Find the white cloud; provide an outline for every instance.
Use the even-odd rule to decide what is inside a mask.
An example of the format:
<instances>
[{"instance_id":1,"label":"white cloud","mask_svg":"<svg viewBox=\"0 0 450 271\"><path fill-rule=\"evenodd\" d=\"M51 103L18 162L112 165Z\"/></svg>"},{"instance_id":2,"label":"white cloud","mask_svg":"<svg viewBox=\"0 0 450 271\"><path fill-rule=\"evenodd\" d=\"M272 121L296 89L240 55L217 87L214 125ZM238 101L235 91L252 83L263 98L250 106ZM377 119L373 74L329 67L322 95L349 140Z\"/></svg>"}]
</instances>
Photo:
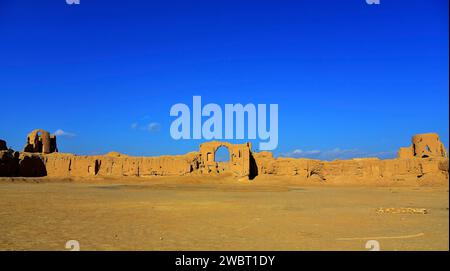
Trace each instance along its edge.
<instances>
[{"instance_id":1,"label":"white cloud","mask_svg":"<svg viewBox=\"0 0 450 271\"><path fill-rule=\"evenodd\" d=\"M161 130L161 126L160 124L156 122L151 122L153 123L149 123L147 126L147 130L151 132L159 132Z\"/></svg>"},{"instance_id":2,"label":"white cloud","mask_svg":"<svg viewBox=\"0 0 450 271\"><path fill-rule=\"evenodd\" d=\"M55 131L54 134L54 135L62 137L72 137L76 136L76 134L64 131L65 130L59 129Z\"/></svg>"},{"instance_id":3,"label":"white cloud","mask_svg":"<svg viewBox=\"0 0 450 271\"><path fill-rule=\"evenodd\" d=\"M151 122L147 124L142 124L142 120L141 122L135 122L130 125L131 129L135 130L139 130L146 131L153 133L159 132L161 129L161 124L157 122ZM146 116L143 118L147 119L150 117Z\"/></svg>"},{"instance_id":4,"label":"white cloud","mask_svg":"<svg viewBox=\"0 0 450 271\"><path fill-rule=\"evenodd\" d=\"M345 149L335 148L330 150L322 150L324 151L316 150L304 151L300 149L297 149L290 152L281 154L280 157L305 158L324 160L348 159L357 158L377 157L381 159L394 158L396 153L395 151L391 151L372 153L359 150L355 149Z\"/></svg>"},{"instance_id":5,"label":"white cloud","mask_svg":"<svg viewBox=\"0 0 450 271\"><path fill-rule=\"evenodd\" d=\"M294 155L295 156L314 155L321 153L322 152L318 150L304 151L300 149L297 149L289 153L290 156Z\"/></svg>"}]
</instances>

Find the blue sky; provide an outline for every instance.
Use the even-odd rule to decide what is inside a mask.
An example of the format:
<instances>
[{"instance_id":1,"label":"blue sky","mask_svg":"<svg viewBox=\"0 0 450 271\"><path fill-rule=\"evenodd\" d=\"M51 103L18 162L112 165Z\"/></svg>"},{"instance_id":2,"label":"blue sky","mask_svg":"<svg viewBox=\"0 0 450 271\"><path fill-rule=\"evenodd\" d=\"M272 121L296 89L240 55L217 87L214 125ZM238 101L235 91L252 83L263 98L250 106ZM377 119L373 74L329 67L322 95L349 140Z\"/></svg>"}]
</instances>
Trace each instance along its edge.
<instances>
[{"instance_id":1,"label":"blue sky","mask_svg":"<svg viewBox=\"0 0 450 271\"><path fill-rule=\"evenodd\" d=\"M364 0L254 1L140 1L82 0L78 6L67 5L64 0L0 0L0 135L13 149L22 149L27 133L36 128L59 132L58 143L61 151L82 154L99 154L114 150L133 155L180 154L196 150L201 140L176 141L171 138L169 130L172 119L169 114L171 105L182 102L191 105L193 95L201 95L204 103L250 103L279 104L279 146L273 153L280 155L315 157L327 159L369 156L392 157L399 147L409 145L412 134L437 131L447 148L449 135L449 58L448 1L381 0L381 5L367 5Z\"/></svg>"}]
</instances>

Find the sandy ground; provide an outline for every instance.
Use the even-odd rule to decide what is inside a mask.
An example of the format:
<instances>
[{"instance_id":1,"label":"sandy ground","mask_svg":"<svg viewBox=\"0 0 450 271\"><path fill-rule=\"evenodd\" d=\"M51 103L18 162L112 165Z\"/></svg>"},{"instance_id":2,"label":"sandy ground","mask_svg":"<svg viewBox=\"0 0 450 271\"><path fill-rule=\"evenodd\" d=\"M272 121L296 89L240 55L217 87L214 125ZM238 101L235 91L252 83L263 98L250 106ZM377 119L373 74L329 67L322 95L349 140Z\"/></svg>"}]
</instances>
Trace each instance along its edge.
<instances>
[{"instance_id":1,"label":"sandy ground","mask_svg":"<svg viewBox=\"0 0 450 271\"><path fill-rule=\"evenodd\" d=\"M365 250L366 241L373 239L378 241L382 250L449 250L449 198L448 187L388 187L308 186L266 181L248 183L211 178L207 180L192 178L184 182L171 178L128 180L84 180L73 182L66 180L20 179L0 179L0 250L65 250L66 241L74 239L79 242L82 250ZM429 214L377 214L376 209L380 207L402 207L427 208Z\"/></svg>"}]
</instances>

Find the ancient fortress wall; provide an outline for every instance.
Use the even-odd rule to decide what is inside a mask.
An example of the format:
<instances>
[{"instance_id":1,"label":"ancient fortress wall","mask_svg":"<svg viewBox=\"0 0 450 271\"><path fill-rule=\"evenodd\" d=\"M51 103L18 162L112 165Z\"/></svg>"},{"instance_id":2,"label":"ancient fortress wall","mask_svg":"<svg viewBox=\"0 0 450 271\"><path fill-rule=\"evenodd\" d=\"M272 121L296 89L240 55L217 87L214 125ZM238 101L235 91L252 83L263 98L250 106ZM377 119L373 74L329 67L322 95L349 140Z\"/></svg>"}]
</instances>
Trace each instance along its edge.
<instances>
[{"instance_id":1,"label":"ancient fortress wall","mask_svg":"<svg viewBox=\"0 0 450 271\"><path fill-rule=\"evenodd\" d=\"M180 175L190 174L197 165L195 153L181 156L146 157L112 156L108 155L102 156L79 156L64 154L53 154L40 157L45 165L47 176L69 177L110 176L157 176Z\"/></svg>"},{"instance_id":2,"label":"ancient fortress wall","mask_svg":"<svg viewBox=\"0 0 450 271\"><path fill-rule=\"evenodd\" d=\"M258 175L263 175L270 174L282 176L296 176L306 180L318 181L339 180L351 179L356 182L398 181L407 181L434 178L441 180L448 180L448 159L444 157L438 158L431 158L421 159L417 158L403 159L393 159L381 160L377 158L365 158L346 160L324 161L308 159L278 158L259 157L256 153L255 158L258 170Z\"/></svg>"},{"instance_id":3,"label":"ancient fortress wall","mask_svg":"<svg viewBox=\"0 0 450 271\"><path fill-rule=\"evenodd\" d=\"M192 153L182 156L148 157L106 156L79 156L68 154L40 154L20 153L15 164L11 158L9 170L4 167L0 166L0 172L2 176L17 176L32 177L36 176L63 177L80 177L107 176L116 177L139 176L175 176L198 175L218 175L223 173L219 165L211 168L202 166L202 162L199 153ZM402 181L420 180L433 178L437 180L448 180L448 158L420 158L382 160L371 158L331 161L332 162L308 159L280 158L269 157L255 153L253 155L256 165L253 169L257 171L255 176L249 176L250 178L263 175L284 176L294 176L304 180L323 181L351 179L355 182ZM230 171L236 178L241 176Z\"/></svg>"},{"instance_id":4,"label":"ancient fortress wall","mask_svg":"<svg viewBox=\"0 0 450 271\"><path fill-rule=\"evenodd\" d=\"M44 132L40 133L46 138L43 142L34 130L28 137L25 149L29 150L31 144L37 152L16 152L6 149L6 144L1 143L0 156L0 176L48 177L81 177L106 176L117 177L138 176L142 177L151 176L217 175L228 173L240 179L253 179L257 176L269 175L276 176L293 176L299 179L323 182L331 181L344 182L350 179L354 182L405 181L418 181L430 179L442 182L448 182L449 163L445 149L436 134L426 134L413 136L411 147L399 149L399 158L395 159L381 160L377 158L366 158L346 160L326 161L307 159L283 158L274 158L270 152L264 152L256 153L252 152L250 143L242 144L232 144L225 142L214 141L201 144L199 151L177 156L143 157L133 157L117 153L95 156L80 156L69 154L57 153L56 138ZM225 147L229 150L230 158L229 163L219 163L215 161L215 153L221 147ZM48 153L49 148L45 148L46 143L53 152ZM53 140L51 144L47 142L49 137Z\"/></svg>"}]
</instances>

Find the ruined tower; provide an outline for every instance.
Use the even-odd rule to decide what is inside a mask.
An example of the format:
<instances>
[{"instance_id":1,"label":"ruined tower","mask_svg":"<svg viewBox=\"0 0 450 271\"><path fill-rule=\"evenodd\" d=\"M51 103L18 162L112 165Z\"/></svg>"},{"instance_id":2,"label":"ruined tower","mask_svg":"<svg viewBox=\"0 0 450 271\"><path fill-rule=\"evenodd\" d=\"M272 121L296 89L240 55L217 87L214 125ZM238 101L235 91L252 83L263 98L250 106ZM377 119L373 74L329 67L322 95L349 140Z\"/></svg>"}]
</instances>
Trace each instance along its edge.
<instances>
[{"instance_id":1,"label":"ruined tower","mask_svg":"<svg viewBox=\"0 0 450 271\"><path fill-rule=\"evenodd\" d=\"M443 144L440 140L438 134L434 133L428 133L424 134L417 134L412 137L412 145L409 147L400 148L398 155L399 158L418 158L441 157L447 157L447 153Z\"/></svg>"},{"instance_id":2,"label":"ruined tower","mask_svg":"<svg viewBox=\"0 0 450 271\"><path fill-rule=\"evenodd\" d=\"M27 142L24 148L24 152L41 153L47 154L49 153L58 152L56 141L56 136L51 134L47 131L41 129L37 129L28 134L27 138Z\"/></svg>"}]
</instances>

